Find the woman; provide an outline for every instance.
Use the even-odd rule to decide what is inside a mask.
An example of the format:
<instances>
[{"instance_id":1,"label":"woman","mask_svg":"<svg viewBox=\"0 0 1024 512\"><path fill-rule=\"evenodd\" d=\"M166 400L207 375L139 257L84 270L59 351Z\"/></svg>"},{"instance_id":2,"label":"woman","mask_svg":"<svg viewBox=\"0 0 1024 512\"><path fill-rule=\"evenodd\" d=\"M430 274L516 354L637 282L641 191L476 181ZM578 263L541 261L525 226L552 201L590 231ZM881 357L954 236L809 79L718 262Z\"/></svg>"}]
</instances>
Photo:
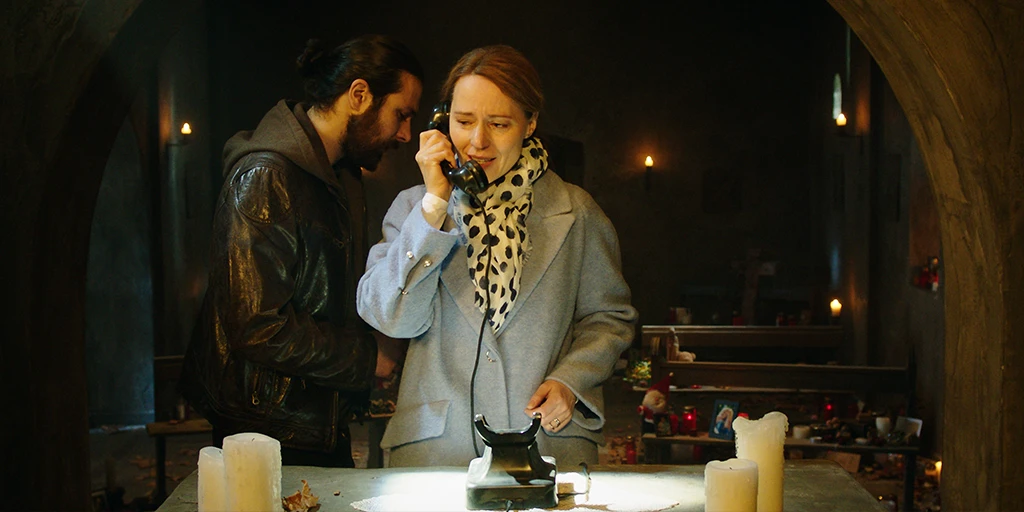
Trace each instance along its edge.
<instances>
[{"instance_id":1,"label":"woman","mask_svg":"<svg viewBox=\"0 0 1024 512\"><path fill-rule=\"evenodd\" d=\"M383 221L383 240L371 249L357 299L359 313L369 324L388 336L410 340L396 411L385 432L381 447L391 449L390 466L465 465L482 452L482 443L472 429L473 414L483 414L490 428L525 430L538 412L544 429L537 437L541 454L554 456L559 467L574 468L581 462L596 463L604 419L602 383L610 376L616 359L631 344L636 316L621 270L617 236L609 220L586 191L564 182L547 167L547 153L534 133L543 102L539 76L523 55L511 47L500 45L475 49L462 57L450 72L441 93L451 104L450 137L435 129L422 132L416 158L425 184L400 192ZM452 164L474 159L485 172L489 186L475 198L452 186L441 169L442 160Z\"/></svg>"}]
</instances>

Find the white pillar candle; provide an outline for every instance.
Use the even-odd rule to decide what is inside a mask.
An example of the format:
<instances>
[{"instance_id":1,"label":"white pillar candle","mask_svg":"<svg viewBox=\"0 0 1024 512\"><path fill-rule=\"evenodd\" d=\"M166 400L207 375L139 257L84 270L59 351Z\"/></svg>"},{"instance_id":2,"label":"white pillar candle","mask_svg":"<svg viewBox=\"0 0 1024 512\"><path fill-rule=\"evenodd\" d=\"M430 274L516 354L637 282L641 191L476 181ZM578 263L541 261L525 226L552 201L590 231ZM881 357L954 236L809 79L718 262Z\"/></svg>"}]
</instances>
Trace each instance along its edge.
<instances>
[{"instance_id":1,"label":"white pillar candle","mask_svg":"<svg viewBox=\"0 0 1024 512\"><path fill-rule=\"evenodd\" d=\"M794 439L809 439L810 435L810 426L804 425L798 425L793 427L792 432Z\"/></svg>"},{"instance_id":2,"label":"white pillar candle","mask_svg":"<svg viewBox=\"0 0 1024 512\"><path fill-rule=\"evenodd\" d=\"M724 461L709 461L705 468L705 512L757 512L758 483L758 468L756 463L751 460L734 458Z\"/></svg>"},{"instance_id":3,"label":"white pillar candle","mask_svg":"<svg viewBox=\"0 0 1024 512\"><path fill-rule=\"evenodd\" d=\"M876 429L880 437L884 437L888 435L891 429L891 419L887 417L880 416L875 418L876 425Z\"/></svg>"},{"instance_id":4,"label":"white pillar candle","mask_svg":"<svg viewBox=\"0 0 1024 512\"><path fill-rule=\"evenodd\" d=\"M227 496L228 508L233 512L260 512L277 511L282 508L281 493L281 478L282 470L280 441L260 433L241 433L225 437L223 443L223 453L228 491Z\"/></svg>"},{"instance_id":5,"label":"white pillar candle","mask_svg":"<svg viewBox=\"0 0 1024 512\"><path fill-rule=\"evenodd\" d=\"M226 493L227 487L223 453L221 449L213 446L202 447L199 453L198 466L198 512L225 512L229 510Z\"/></svg>"},{"instance_id":6,"label":"white pillar candle","mask_svg":"<svg viewBox=\"0 0 1024 512\"><path fill-rule=\"evenodd\" d=\"M781 512L783 508L783 479L784 447L788 421L787 415L773 410L757 421L741 417L736 418L733 422L738 458L753 460L758 466L758 512Z\"/></svg>"}]
</instances>

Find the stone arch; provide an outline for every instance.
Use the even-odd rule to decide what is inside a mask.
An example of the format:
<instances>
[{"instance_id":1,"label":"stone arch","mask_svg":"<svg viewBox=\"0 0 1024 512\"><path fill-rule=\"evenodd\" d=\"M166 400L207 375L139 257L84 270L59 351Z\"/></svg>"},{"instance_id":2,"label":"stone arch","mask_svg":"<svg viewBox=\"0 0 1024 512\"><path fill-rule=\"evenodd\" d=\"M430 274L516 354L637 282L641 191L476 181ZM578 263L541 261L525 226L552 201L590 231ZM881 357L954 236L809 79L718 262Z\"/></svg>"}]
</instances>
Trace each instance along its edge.
<instances>
[{"instance_id":1,"label":"stone arch","mask_svg":"<svg viewBox=\"0 0 1024 512\"><path fill-rule=\"evenodd\" d=\"M1021 400L1022 382L1019 369L1024 347L1024 295L1019 288L1024 281L1024 211L1021 207L1024 200L1024 125L1019 114L1024 106L1024 77L1018 65L1024 58L1024 13L1019 2L932 0L866 2L855 0L828 0L866 46L884 72L904 110L920 147L935 193L939 212L945 273L945 359L943 471L943 507L955 510L1006 510L1018 507L1024 497L1019 482L1024 481L1024 471L1007 456L1024 450L1014 419L1020 419L1007 405Z\"/></svg>"},{"instance_id":2,"label":"stone arch","mask_svg":"<svg viewBox=\"0 0 1024 512\"><path fill-rule=\"evenodd\" d=\"M946 278L946 350L944 506L954 510L1010 510L1024 500L1024 469L1011 456L1024 451L1012 407L1024 394L1020 361L1024 354L1024 209L1024 122L1019 114L1024 108L1024 37L1024 11L1019 0L827 0L859 36L884 71L909 120L926 161L940 211ZM89 224L107 152L135 94L151 73L167 40L200 0L123 0L100 7L88 2L85 9L104 10L96 16L132 13L125 18L84 87L66 86L71 116L46 119L57 126L38 130L44 136L56 134L55 155L41 166L44 177L30 180L39 205L29 204L33 241L31 262L19 261L21 299L31 305L13 307L14 314L27 312L3 331L14 335L3 346L5 383L20 383L25 390L7 386L17 397L12 404L27 417L26 437L4 443L6 505L18 509L87 510L89 489L82 305ZM70 40L87 40L86 23L74 27Z\"/></svg>"},{"instance_id":3,"label":"stone arch","mask_svg":"<svg viewBox=\"0 0 1024 512\"><path fill-rule=\"evenodd\" d=\"M25 416L18 426L19 435L5 442L5 505L21 510L89 510L90 474L84 342L84 292L91 220L108 154L137 94L153 83L159 58L168 41L182 25L182 21L200 5L200 0L123 0L62 10L51 5L40 16L67 23L68 33L35 36L52 44L53 69L35 114L45 117L32 134L54 149L52 155L39 155L41 176L32 176L29 184L41 197L32 214L21 220L31 226L32 237L29 276L16 282L28 282L20 299L28 302L14 309L28 314L15 320L21 328L15 346L4 350L5 382L20 383L23 389L5 388L19 397L12 402ZM71 69L82 72L85 82L77 85L73 73L60 76ZM97 58L91 71L81 58ZM68 110L55 112L49 100Z\"/></svg>"}]
</instances>

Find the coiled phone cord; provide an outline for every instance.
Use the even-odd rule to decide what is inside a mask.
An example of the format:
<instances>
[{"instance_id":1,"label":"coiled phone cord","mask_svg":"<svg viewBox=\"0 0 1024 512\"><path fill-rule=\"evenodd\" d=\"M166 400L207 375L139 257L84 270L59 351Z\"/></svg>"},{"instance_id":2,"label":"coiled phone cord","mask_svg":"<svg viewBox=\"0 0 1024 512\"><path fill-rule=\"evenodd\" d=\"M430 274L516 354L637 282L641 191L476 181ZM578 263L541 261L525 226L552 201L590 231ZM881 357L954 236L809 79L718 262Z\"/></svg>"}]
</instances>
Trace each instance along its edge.
<instances>
[{"instance_id":1,"label":"coiled phone cord","mask_svg":"<svg viewBox=\"0 0 1024 512\"><path fill-rule=\"evenodd\" d=\"M478 336L477 345L476 356L471 378L470 395L471 414L470 415L470 440L473 445L474 452L478 458L482 455L476 443L475 428L475 381L479 365L482 348L482 339L483 333L491 314L491 297L489 275L489 271L491 267L493 250L492 252L490 223L487 220L487 215L483 205L479 203L478 199L471 194L467 194L472 199L470 200L478 206L484 221L487 238L487 247L488 255L484 278L486 282L485 289L486 296L485 303L485 309Z\"/></svg>"}]
</instances>

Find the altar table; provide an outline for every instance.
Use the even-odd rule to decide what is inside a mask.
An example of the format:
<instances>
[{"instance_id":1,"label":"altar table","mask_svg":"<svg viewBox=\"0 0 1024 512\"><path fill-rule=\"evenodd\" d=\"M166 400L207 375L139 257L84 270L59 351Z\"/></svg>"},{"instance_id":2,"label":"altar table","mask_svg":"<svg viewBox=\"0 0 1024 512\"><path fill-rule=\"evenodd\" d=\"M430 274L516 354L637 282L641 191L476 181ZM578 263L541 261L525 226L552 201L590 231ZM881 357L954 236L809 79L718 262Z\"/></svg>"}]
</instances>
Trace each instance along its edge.
<instances>
[{"instance_id":1,"label":"altar table","mask_svg":"<svg viewBox=\"0 0 1024 512\"><path fill-rule=\"evenodd\" d=\"M351 504L367 499L406 498L389 502L393 507L395 503L411 504L413 510L464 510L450 505L456 502L464 506L466 468L454 467L367 469L345 469L299 466L284 466L282 480L282 494L286 496L300 490L303 480L307 481L313 494L319 497L322 512L356 510ZM628 504L627 509L641 507L637 503L675 503L666 510L698 512L704 511L704 465L608 465L590 467L591 499L597 500L618 494L619 504ZM886 511L885 507L835 462L820 459L786 461L784 472L784 507L787 512L817 512L825 510L840 512ZM159 508L157 512L197 512L197 473L193 473L183 480ZM562 498L556 510L568 510L587 507L586 498L578 495ZM558 474L558 480L581 477L580 473L567 472ZM590 502L596 508L601 504Z\"/></svg>"}]
</instances>

